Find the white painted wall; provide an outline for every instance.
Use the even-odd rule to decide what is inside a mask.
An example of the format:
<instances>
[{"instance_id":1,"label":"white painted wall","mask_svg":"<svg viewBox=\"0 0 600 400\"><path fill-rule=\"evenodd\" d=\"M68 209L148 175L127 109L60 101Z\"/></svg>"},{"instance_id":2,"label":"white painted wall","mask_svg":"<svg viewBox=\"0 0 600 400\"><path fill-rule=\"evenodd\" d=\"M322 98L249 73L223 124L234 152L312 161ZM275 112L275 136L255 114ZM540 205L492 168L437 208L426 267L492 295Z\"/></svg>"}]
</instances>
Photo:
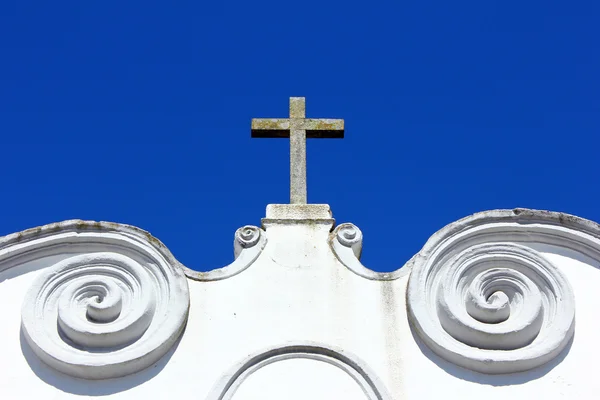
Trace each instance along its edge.
<instances>
[{"instance_id":1,"label":"white painted wall","mask_svg":"<svg viewBox=\"0 0 600 400\"><path fill-rule=\"evenodd\" d=\"M463 368L437 355L410 325L411 318L422 318L407 313L406 292L410 269L434 259L438 246L452 238L459 250L483 239L476 234L467 243L453 232L433 235L426 250L395 274L377 274L361 266L354 256L360 253L360 231L344 224L330 234L331 222L327 206L307 206L301 210L290 205L268 210L264 231L249 228L236 233L237 259L231 266L209 273L189 273L189 316L185 330L173 347L156 363L131 375L107 380L86 380L65 375L42 363L25 339L21 328L22 306L28 292L60 260L91 251L118 251L106 243L106 235L121 235L134 241L127 251L145 251L139 260L142 266L159 256L180 271L185 271L158 242L141 231L112 224L70 223L24 234L18 242L13 236L0 242L0 300L3 305L3 322L0 326L0 399L44 398L63 399L102 395L117 399L208 398L260 399L279 398L348 398L421 399L426 398L547 399L596 399L600 386L594 368L600 353L597 337L600 277L600 245L594 233L600 231L594 224L579 220L559 220L560 214L491 212L454 223L464 232L508 223L514 233L498 232L482 241L517 243L537 252L563 273L575 296L575 334L561 353L546 364L520 373L491 375ZM69 233L79 237L89 235L86 245L59 245L32 252L18 248L41 238ZM568 231L568 236L536 235L544 226L556 232Z\"/></svg>"}]
</instances>

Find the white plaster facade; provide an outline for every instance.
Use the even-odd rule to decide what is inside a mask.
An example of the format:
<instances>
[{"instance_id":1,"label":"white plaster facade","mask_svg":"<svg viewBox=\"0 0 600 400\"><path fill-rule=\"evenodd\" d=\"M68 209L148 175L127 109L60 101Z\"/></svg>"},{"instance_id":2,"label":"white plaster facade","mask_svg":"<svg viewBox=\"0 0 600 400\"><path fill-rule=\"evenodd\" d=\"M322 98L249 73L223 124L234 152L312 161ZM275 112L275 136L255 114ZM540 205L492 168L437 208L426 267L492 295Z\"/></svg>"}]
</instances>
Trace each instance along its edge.
<instances>
[{"instance_id":1,"label":"white plaster facade","mask_svg":"<svg viewBox=\"0 0 600 400\"><path fill-rule=\"evenodd\" d=\"M363 234L352 224L334 225L328 205L270 205L261 227L242 227L234 235L235 262L225 268L203 273L183 267L158 240L138 228L105 222L65 221L0 238L0 301L4 309L0 332L0 399L65 399L104 396L117 399L397 399L596 399L600 394L600 384L594 367L600 356L598 309L600 305L600 225L567 214L519 209L482 212L451 224L434 234L421 251L402 268L392 273L377 273L359 263Z\"/></svg>"}]
</instances>

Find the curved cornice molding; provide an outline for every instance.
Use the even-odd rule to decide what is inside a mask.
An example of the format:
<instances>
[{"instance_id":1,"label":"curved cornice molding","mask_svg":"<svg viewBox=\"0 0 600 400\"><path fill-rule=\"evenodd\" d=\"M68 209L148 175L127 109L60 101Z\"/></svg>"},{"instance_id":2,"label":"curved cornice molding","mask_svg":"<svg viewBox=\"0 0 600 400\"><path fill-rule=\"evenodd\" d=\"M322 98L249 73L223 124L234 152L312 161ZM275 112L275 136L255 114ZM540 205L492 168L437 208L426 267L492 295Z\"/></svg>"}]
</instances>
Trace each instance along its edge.
<instances>
[{"instance_id":1,"label":"curved cornice molding","mask_svg":"<svg viewBox=\"0 0 600 400\"><path fill-rule=\"evenodd\" d=\"M248 268L259 256L267 243L267 239L265 231L260 228L255 226L248 225L238 229L235 234L234 241L234 252L235 258L234 262L225 267L203 272L190 269L184 266L182 268L188 278L199 281L213 281L222 280L238 274Z\"/></svg>"},{"instance_id":2,"label":"curved cornice molding","mask_svg":"<svg viewBox=\"0 0 600 400\"><path fill-rule=\"evenodd\" d=\"M449 361L469 369L492 374L519 372L540 366L556 357L568 344L574 333L575 319L575 303L572 289L564 275L545 257L526 244L539 243L568 248L600 261L600 226L592 221L561 213L523 209L486 211L465 218L451 224L434 234L413 260L407 291L407 302L409 317L418 335L435 353Z\"/></svg>"},{"instance_id":3,"label":"curved cornice molding","mask_svg":"<svg viewBox=\"0 0 600 400\"><path fill-rule=\"evenodd\" d=\"M362 251L362 242L363 236L361 230L353 224L349 223L343 223L336 227L330 235L329 241L332 251L338 260L352 272L362 277L370 280L385 281L395 280L405 275L411 270L408 264L404 267L391 272L377 272L362 265L360 258Z\"/></svg>"},{"instance_id":4,"label":"curved cornice molding","mask_svg":"<svg viewBox=\"0 0 600 400\"><path fill-rule=\"evenodd\" d=\"M141 370L155 363L172 347L183 331L188 316L189 300L187 281L179 264L164 245L148 233L135 227L115 223L72 220L35 228L0 238L0 272L27 262L60 255L61 261L49 260L48 265L36 278L25 297L22 307L22 330L25 338L36 355L49 366L72 376L89 379L100 379L121 377Z\"/></svg>"},{"instance_id":5,"label":"curved cornice molding","mask_svg":"<svg viewBox=\"0 0 600 400\"><path fill-rule=\"evenodd\" d=\"M208 395L207 400L228 400L232 398L237 390L247 377L261 368L278 361L296 358L312 359L328 363L339 368L347 373L361 388L369 400L387 400L391 399L385 387L373 371L371 371L367 364L355 355L341 349L318 343L304 342L287 343L280 346L274 346L249 356L237 364L219 380ZM297 378L301 380L302 376Z\"/></svg>"},{"instance_id":6,"label":"curved cornice molding","mask_svg":"<svg viewBox=\"0 0 600 400\"><path fill-rule=\"evenodd\" d=\"M129 238L132 243L136 242L153 248L173 266L179 268L184 267L175 258L163 243L146 231L131 225L103 221L68 220L44 225L0 237L0 273L14 265L7 261L17 257L25 257L25 259L39 258L57 253L68 248L70 244L82 244L95 241L88 238L94 238L94 234L108 234L119 235ZM117 243L109 238L96 235L98 244L106 243L110 244ZM28 252L33 257L27 257ZM20 258L20 263L24 262Z\"/></svg>"}]
</instances>

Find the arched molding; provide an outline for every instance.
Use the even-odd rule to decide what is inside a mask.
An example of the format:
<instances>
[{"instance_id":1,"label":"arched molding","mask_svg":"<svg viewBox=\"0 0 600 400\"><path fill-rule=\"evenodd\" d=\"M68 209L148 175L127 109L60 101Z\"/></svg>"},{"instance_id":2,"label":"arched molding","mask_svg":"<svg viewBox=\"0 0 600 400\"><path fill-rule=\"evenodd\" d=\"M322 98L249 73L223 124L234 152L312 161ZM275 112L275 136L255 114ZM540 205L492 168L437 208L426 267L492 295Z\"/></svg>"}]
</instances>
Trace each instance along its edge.
<instances>
[{"instance_id":1,"label":"arched molding","mask_svg":"<svg viewBox=\"0 0 600 400\"><path fill-rule=\"evenodd\" d=\"M201 281L214 281L226 279L242 272L255 262L266 245L267 241L267 237L265 231L260 228L255 226L248 225L238 229L235 234L234 239L234 252L235 260L227 266L220 268L204 272L192 270L184 266L182 267L187 277L194 280Z\"/></svg>"},{"instance_id":2,"label":"arched molding","mask_svg":"<svg viewBox=\"0 0 600 400\"><path fill-rule=\"evenodd\" d=\"M268 348L250 356L237 364L232 368L218 381L210 392L206 400L230 400L246 378L259 369L276 362L296 358L310 359L325 362L339 368L348 374L361 388L369 400L391 400L383 384L364 362L357 357L341 349L322 344L310 342L297 342ZM302 376L297 378L301 380Z\"/></svg>"},{"instance_id":3,"label":"arched molding","mask_svg":"<svg viewBox=\"0 0 600 400\"><path fill-rule=\"evenodd\" d=\"M525 371L545 364L557 356L569 343L574 333L575 323L575 302L572 288L563 273L550 261L528 244L541 243L570 249L600 261L600 226L590 221L560 213L533 210L515 209L482 212L450 224L432 236L418 255L413 258L407 293L407 303L410 320L420 338L438 355L460 366L480 372L494 374Z\"/></svg>"},{"instance_id":4,"label":"arched molding","mask_svg":"<svg viewBox=\"0 0 600 400\"><path fill-rule=\"evenodd\" d=\"M0 238L0 273L26 263L39 260L49 263L36 278L26 295L22 305L22 329L24 337L35 354L50 367L72 376L88 379L100 379L121 377L141 370L155 363L175 344L186 324L189 306L189 295L187 281L180 265L162 243L148 233L135 227L115 223L72 220L31 229Z\"/></svg>"}]
</instances>

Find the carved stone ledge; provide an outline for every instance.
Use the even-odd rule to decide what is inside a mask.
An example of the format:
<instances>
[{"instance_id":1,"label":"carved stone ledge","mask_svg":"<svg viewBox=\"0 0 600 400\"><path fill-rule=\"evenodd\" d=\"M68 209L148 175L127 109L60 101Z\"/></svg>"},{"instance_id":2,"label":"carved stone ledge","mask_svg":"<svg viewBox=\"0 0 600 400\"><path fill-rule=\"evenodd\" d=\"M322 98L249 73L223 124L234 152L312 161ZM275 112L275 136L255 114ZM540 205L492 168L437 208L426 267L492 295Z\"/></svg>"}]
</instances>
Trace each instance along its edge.
<instances>
[{"instance_id":1,"label":"carved stone ledge","mask_svg":"<svg viewBox=\"0 0 600 400\"><path fill-rule=\"evenodd\" d=\"M321 224L333 227L335 221L332 217L332 214L329 205L325 204L268 204L266 211L266 218L262 218L262 224L265 229L272 225L283 224Z\"/></svg>"}]
</instances>

